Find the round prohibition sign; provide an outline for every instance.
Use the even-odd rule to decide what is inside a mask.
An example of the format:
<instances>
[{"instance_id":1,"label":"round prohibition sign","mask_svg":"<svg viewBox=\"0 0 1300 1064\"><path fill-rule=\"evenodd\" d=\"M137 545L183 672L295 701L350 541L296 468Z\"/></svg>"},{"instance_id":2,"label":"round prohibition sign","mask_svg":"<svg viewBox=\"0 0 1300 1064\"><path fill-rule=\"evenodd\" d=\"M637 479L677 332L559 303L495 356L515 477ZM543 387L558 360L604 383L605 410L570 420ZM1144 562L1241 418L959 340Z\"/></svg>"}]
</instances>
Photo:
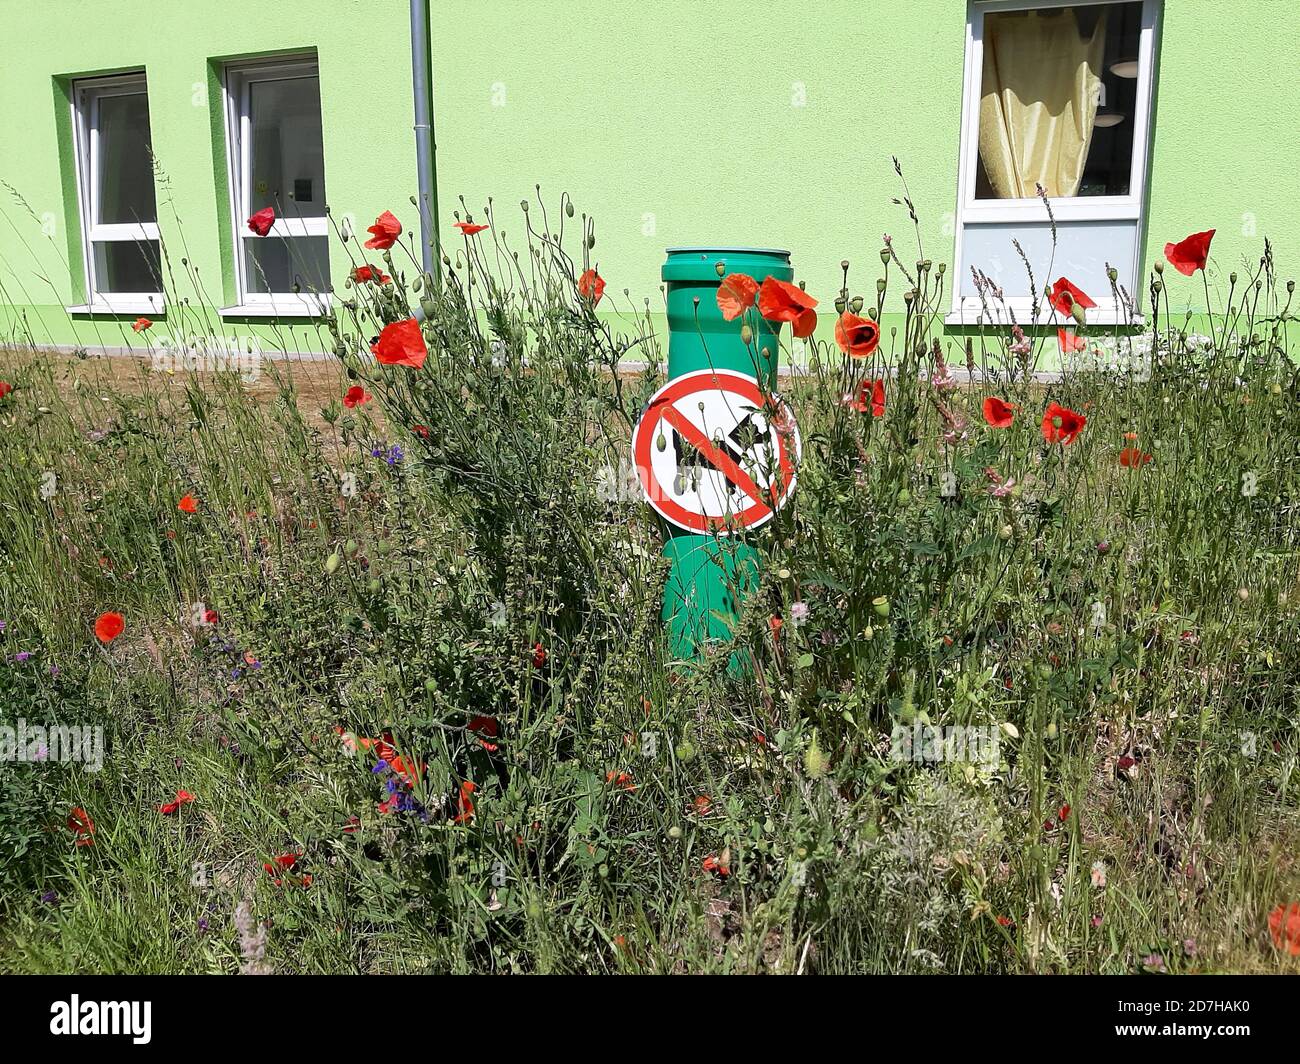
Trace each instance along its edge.
<instances>
[{"instance_id":1,"label":"round prohibition sign","mask_svg":"<svg viewBox=\"0 0 1300 1064\"><path fill-rule=\"evenodd\" d=\"M689 532L723 533L761 526L792 495L801 446L792 413L781 399L769 395L766 404L756 378L728 370L703 370L685 374L665 384L650 400L633 434L633 457L648 503L669 522Z\"/></svg>"}]
</instances>

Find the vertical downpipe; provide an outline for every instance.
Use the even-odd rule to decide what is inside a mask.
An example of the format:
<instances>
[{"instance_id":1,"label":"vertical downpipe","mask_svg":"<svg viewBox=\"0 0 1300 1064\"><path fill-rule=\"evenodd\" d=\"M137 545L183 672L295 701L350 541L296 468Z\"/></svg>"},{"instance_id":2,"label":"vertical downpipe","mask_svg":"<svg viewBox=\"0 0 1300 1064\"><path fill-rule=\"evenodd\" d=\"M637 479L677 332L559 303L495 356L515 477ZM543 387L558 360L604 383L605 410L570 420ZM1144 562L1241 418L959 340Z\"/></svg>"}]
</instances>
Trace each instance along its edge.
<instances>
[{"instance_id":1,"label":"vertical downpipe","mask_svg":"<svg viewBox=\"0 0 1300 1064\"><path fill-rule=\"evenodd\" d=\"M410 7L413 88L414 100L414 127L417 157L418 194L423 272L437 282L441 280L441 250L438 244L435 154L436 150L433 131L432 50L428 0L411 0ZM421 320L424 314L416 313Z\"/></svg>"}]
</instances>

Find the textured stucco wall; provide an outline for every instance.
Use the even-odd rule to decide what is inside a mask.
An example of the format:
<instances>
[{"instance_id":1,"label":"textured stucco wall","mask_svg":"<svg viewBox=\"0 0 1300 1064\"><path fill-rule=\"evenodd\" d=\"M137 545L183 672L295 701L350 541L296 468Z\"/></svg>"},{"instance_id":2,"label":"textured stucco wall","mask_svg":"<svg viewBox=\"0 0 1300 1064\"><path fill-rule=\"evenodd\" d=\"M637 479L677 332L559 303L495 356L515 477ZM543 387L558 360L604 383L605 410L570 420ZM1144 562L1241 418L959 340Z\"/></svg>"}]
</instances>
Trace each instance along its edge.
<instances>
[{"instance_id":1,"label":"textured stucco wall","mask_svg":"<svg viewBox=\"0 0 1300 1064\"><path fill-rule=\"evenodd\" d=\"M461 194L478 217L491 196L499 225L516 244L523 224L517 203L539 183L553 210L565 190L596 219L596 257L612 291L659 304L658 273L664 246L715 242L790 248L799 276L828 303L839 284L839 260L852 260L854 290L873 289L882 232L911 248L910 227L889 157L900 157L919 213L926 256L952 262L966 0L809 0L796 4L725 0L484 0L474 3L432 0L438 178L444 240L459 243L451 212ZM67 225L77 213L60 164L58 77L144 66L148 74L154 145L169 180L171 205L160 202L164 237L176 252L181 235L215 302L230 302L222 132L213 79L220 58L315 47L321 64L327 182L332 208L366 222L385 207L416 224L407 0L321 0L298 13L250 0L97 0L0 0L7 35L0 73L0 173L57 232L51 240L9 195L0 195L0 281L7 301L35 305L29 316L56 342L138 343L119 323L70 324L61 308L80 296L68 271ZM1147 261L1159 256L1165 241L1217 226L1215 257L1219 275L1258 259L1265 234L1273 240L1283 278L1299 272L1300 68L1293 49L1300 34L1300 3L1274 0L1228 5L1213 0L1166 0L1162 20L1149 195ZM299 326L275 345L315 347L314 330ZM1179 288L1195 303L1200 286Z\"/></svg>"}]
</instances>

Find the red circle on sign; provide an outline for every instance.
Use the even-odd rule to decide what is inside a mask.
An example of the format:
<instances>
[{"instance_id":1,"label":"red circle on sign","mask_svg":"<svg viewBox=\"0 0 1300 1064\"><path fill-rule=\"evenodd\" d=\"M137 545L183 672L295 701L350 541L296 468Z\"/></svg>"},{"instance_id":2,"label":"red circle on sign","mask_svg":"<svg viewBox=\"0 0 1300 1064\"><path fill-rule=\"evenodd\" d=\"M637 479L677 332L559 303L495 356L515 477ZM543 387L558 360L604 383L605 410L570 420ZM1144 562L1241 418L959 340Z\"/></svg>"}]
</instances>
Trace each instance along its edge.
<instances>
[{"instance_id":1,"label":"red circle on sign","mask_svg":"<svg viewBox=\"0 0 1300 1064\"><path fill-rule=\"evenodd\" d=\"M758 526L768 520L793 491L798 444L797 430L788 408L778 397L769 396L766 404L756 378L726 370L700 370L672 380L655 393L637 425L633 436L633 457L644 492L652 507L668 521L688 531L721 534ZM769 433L776 439L777 475L767 489L760 488L726 451L719 448L675 407L676 402L693 395L720 392L732 395L769 414ZM683 435L711 466L744 494L748 501L741 509L721 514L698 513L679 504L654 475L651 445L661 421L666 421L676 433ZM782 420L790 425L788 433L774 430L770 416L774 403Z\"/></svg>"}]
</instances>

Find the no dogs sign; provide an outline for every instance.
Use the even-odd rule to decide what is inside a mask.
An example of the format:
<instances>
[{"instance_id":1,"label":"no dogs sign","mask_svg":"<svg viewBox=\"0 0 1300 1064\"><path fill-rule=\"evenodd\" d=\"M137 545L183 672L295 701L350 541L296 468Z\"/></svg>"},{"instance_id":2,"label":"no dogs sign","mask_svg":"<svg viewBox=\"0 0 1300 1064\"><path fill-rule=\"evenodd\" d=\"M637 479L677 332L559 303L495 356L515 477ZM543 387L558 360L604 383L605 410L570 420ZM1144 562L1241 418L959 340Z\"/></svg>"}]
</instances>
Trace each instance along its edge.
<instances>
[{"instance_id":1,"label":"no dogs sign","mask_svg":"<svg viewBox=\"0 0 1300 1064\"><path fill-rule=\"evenodd\" d=\"M765 399L755 378L727 370L703 370L685 374L669 382L653 395L633 434L633 458L649 504L669 522L690 532L721 533L760 526L788 499L794 488L800 443L792 413L775 395Z\"/></svg>"}]
</instances>

